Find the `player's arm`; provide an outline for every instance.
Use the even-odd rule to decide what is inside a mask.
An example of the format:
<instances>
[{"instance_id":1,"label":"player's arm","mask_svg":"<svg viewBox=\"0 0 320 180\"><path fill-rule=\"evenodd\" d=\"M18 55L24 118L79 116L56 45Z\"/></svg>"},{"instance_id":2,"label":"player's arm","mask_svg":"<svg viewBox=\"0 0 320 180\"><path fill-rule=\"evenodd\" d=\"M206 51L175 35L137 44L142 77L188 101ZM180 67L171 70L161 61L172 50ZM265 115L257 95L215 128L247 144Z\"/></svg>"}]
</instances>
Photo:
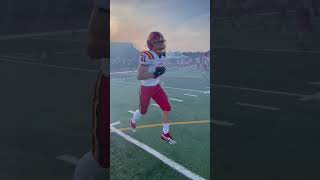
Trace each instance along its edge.
<instances>
[{"instance_id":1,"label":"player's arm","mask_svg":"<svg viewBox=\"0 0 320 180\"><path fill-rule=\"evenodd\" d=\"M88 35L89 33L87 51L88 56L92 59L96 59L107 58L107 51L109 44L109 30L108 26L109 20L109 9L107 9L107 3L103 4L105 0L99 1L101 0L98 0L94 2L94 7L92 11L88 27Z\"/></svg>"},{"instance_id":2,"label":"player's arm","mask_svg":"<svg viewBox=\"0 0 320 180\"><path fill-rule=\"evenodd\" d=\"M155 78L155 75L153 73L149 73L148 70L148 65L140 64L138 68L138 72L137 79L140 80L145 80Z\"/></svg>"}]
</instances>

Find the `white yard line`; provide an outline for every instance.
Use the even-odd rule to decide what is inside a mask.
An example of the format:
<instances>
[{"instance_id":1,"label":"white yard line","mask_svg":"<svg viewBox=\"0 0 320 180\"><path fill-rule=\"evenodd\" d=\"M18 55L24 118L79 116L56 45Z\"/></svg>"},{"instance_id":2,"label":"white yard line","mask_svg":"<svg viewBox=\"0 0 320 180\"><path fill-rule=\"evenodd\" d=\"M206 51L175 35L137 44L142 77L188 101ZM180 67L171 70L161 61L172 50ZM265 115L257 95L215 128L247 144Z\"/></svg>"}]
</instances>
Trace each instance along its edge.
<instances>
[{"instance_id":1,"label":"white yard line","mask_svg":"<svg viewBox=\"0 0 320 180\"><path fill-rule=\"evenodd\" d=\"M252 51L257 52L278 52L295 53L307 53L316 54L320 54L320 51L318 50L302 50L286 49L269 49L253 48L239 48L223 47L215 47L215 49L221 49L238 50Z\"/></svg>"},{"instance_id":2,"label":"white yard line","mask_svg":"<svg viewBox=\"0 0 320 180\"><path fill-rule=\"evenodd\" d=\"M65 154L63 155L57 156L56 159L64 161L68 163L70 163L74 165L76 165L79 159L76 157L71 155Z\"/></svg>"},{"instance_id":3,"label":"white yard line","mask_svg":"<svg viewBox=\"0 0 320 180\"><path fill-rule=\"evenodd\" d=\"M56 35L67 34L71 34L75 32L87 32L87 29L81 29L77 30L70 30L60 31L50 32L36 33L24 34L10 35L6 35L0 36L0 40L5 40L21 38L26 38L40 36Z\"/></svg>"},{"instance_id":4,"label":"white yard line","mask_svg":"<svg viewBox=\"0 0 320 180\"><path fill-rule=\"evenodd\" d=\"M79 71L96 73L100 71L97 70L94 70L81 68L67 67L68 66L53 65L41 63L31 62L16 60L1 58L0 56L0 61L22 64L35 65L46 67L50 67L52 68L70 70ZM311 95L307 95L295 93L291 93L278 91L266 90L250 88L233 86L227 85L215 84L213 85L217 87L230 88L244 90L260 92L265 93L275 94L291 96L304 97L309 96ZM204 91L191 89L172 87L166 86L162 86L168 89L184 90L185 91L195 92L207 94L211 92L209 91ZM109 74L118 74L132 72L137 72L135 71L126 71L122 72L114 72ZM131 84L136 85L136 83L132 83L118 80L117 82L125 83L126 84ZM37 59L29 58L33 60L39 60Z\"/></svg>"},{"instance_id":5,"label":"white yard line","mask_svg":"<svg viewBox=\"0 0 320 180\"><path fill-rule=\"evenodd\" d=\"M179 88L175 87L163 86L164 87L168 89L172 89L183 90L193 92L205 93L205 95L208 91L195 90L193 89Z\"/></svg>"},{"instance_id":6,"label":"white yard line","mask_svg":"<svg viewBox=\"0 0 320 180\"><path fill-rule=\"evenodd\" d=\"M234 103L241 106L243 106L257 108L267 110L278 111L281 109L279 108L268 106L262 105L258 105L246 103L236 102L238 103Z\"/></svg>"},{"instance_id":7,"label":"white yard line","mask_svg":"<svg viewBox=\"0 0 320 180\"><path fill-rule=\"evenodd\" d=\"M235 123L224 121L216 120L212 120L212 123L217 125L226 126L234 126L235 124Z\"/></svg>"},{"instance_id":8,"label":"white yard line","mask_svg":"<svg viewBox=\"0 0 320 180\"><path fill-rule=\"evenodd\" d=\"M161 86L166 88L169 89L174 89L188 91L202 93L208 93L208 91L204 91L191 89L179 88L175 87L163 86ZM137 85L137 83L129 82L118 80L114 81L116 82L120 82L121 83L128 84Z\"/></svg>"},{"instance_id":9,"label":"white yard line","mask_svg":"<svg viewBox=\"0 0 320 180\"><path fill-rule=\"evenodd\" d=\"M132 114L136 113L135 112L131 110L127 111Z\"/></svg>"},{"instance_id":10,"label":"white yard line","mask_svg":"<svg viewBox=\"0 0 320 180\"><path fill-rule=\"evenodd\" d=\"M197 79L203 79L203 77L187 76L166 76L166 78L184 78Z\"/></svg>"},{"instance_id":11,"label":"white yard line","mask_svg":"<svg viewBox=\"0 0 320 180\"><path fill-rule=\"evenodd\" d=\"M120 72L112 72L109 74L119 74L132 73L136 73L138 71L122 71Z\"/></svg>"},{"instance_id":12,"label":"white yard line","mask_svg":"<svg viewBox=\"0 0 320 180\"><path fill-rule=\"evenodd\" d=\"M197 95L189 94L183 94L186 96L195 97L199 97Z\"/></svg>"},{"instance_id":13,"label":"white yard line","mask_svg":"<svg viewBox=\"0 0 320 180\"><path fill-rule=\"evenodd\" d=\"M82 43L83 41L68 39L54 38L37 37L32 37L31 39L37 40L41 40L54 41L65 41L77 43Z\"/></svg>"},{"instance_id":14,"label":"white yard line","mask_svg":"<svg viewBox=\"0 0 320 180\"><path fill-rule=\"evenodd\" d=\"M210 94L210 91L205 91L204 94Z\"/></svg>"},{"instance_id":15,"label":"white yard line","mask_svg":"<svg viewBox=\"0 0 320 180\"><path fill-rule=\"evenodd\" d=\"M116 121L118 122L111 123L110 126L114 126L120 124L120 121Z\"/></svg>"},{"instance_id":16,"label":"white yard line","mask_svg":"<svg viewBox=\"0 0 320 180\"><path fill-rule=\"evenodd\" d=\"M56 52L56 54L77 54L75 53L79 54L83 53L79 50L74 50L70 51L66 51Z\"/></svg>"},{"instance_id":17,"label":"white yard line","mask_svg":"<svg viewBox=\"0 0 320 180\"><path fill-rule=\"evenodd\" d=\"M0 55L0 58L6 58L17 59L31 61L35 61L39 62L41 59L40 58L38 59L33 58L24 56L24 57L19 56L21 57L14 56L4 55Z\"/></svg>"},{"instance_id":18,"label":"white yard line","mask_svg":"<svg viewBox=\"0 0 320 180\"><path fill-rule=\"evenodd\" d=\"M173 169L177 171L188 178L192 179L193 180L202 180L206 179L196 174L179 164L170 159L154 149L143 143L139 141L124 133L116 128L112 126L110 127L112 131L120 136L129 142L134 144L142 149L155 157Z\"/></svg>"},{"instance_id":19,"label":"white yard line","mask_svg":"<svg viewBox=\"0 0 320 180\"><path fill-rule=\"evenodd\" d=\"M320 92L317 92L317 93L310 95L304 97L298 100L304 101L317 100L319 100L320 98Z\"/></svg>"},{"instance_id":20,"label":"white yard line","mask_svg":"<svg viewBox=\"0 0 320 180\"><path fill-rule=\"evenodd\" d=\"M169 98L169 100L180 102L183 102L183 100L173 98Z\"/></svg>"},{"instance_id":21,"label":"white yard line","mask_svg":"<svg viewBox=\"0 0 320 180\"><path fill-rule=\"evenodd\" d=\"M308 82L309 85L320 85L320 82Z\"/></svg>"},{"instance_id":22,"label":"white yard line","mask_svg":"<svg viewBox=\"0 0 320 180\"><path fill-rule=\"evenodd\" d=\"M152 106L155 106L159 108L161 107L157 104L154 104L153 102Z\"/></svg>"},{"instance_id":23,"label":"white yard line","mask_svg":"<svg viewBox=\"0 0 320 180\"><path fill-rule=\"evenodd\" d=\"M71 67L56 65L45 64L43 63L30 62L18 60L6 59L0 57L0 61L2 61L12 63L25 64L32 65L36 65L46 67L54 68L58 69L71 70L78 71L89 72L93 72L95 73L100 71L95 70L80 68Z\"/></svg>"},{"instance_id":24,"label":"white yard line","mask_svg":"<svg viewBox=\"0 0 320 180\"><path fill-rule=\"evenodd\" d=\"M250 88L234 86L227 85L215 84L213 85L216 87L228 88L237 89L251 91L259 92L264 93L276 94L281 95L294 96L299 97L303 97L307 96L307 95L295 93L284 92L280 91L264 90L260 89Z\"/></svg>"}]
</instances>

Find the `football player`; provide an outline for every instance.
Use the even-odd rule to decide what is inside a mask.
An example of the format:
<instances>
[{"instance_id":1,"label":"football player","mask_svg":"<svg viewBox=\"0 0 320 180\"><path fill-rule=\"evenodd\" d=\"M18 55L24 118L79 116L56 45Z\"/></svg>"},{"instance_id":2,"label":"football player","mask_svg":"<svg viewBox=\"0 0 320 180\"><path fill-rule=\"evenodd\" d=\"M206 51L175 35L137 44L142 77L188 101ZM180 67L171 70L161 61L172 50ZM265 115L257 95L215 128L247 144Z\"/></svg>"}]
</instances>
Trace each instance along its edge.
<instances>
[{"instance_id":1,"label":"football player","mask_svg":"<svg viewBox=\"0 0 320 180\"><path fill-rule=\"evenodd\" d=\"M88 30L89 36L87 50L88 56L93 60L101 62L101 70L98 76L95 89L93 101L92 124L92 149L79 160L76 166L74 174L74 180L92 180L100 172L105 172L110 166L109 154L110 126L109 111L110 107L109 102L109 91L110 81L109 72L107 64L108 51L107 51L109 44L109 30L108 26L109 14L109 10L107 4L107 0L96 0L91 15Z\"/></svg>"},{"instance_id":2,"label":"football player","mask_svg":"<svg viewBox=\"0 0 320 180\"><path fill-rule=\"evenodd\" d=\"M129 121L130 128L134 133L136 130L136 123L142 116L146 114L150 103L151 98L157 103L162 110L163 131L161 135L161 139L170 143L171 145L176 143L173 139L169 131L169 122L168 115L171 110L171 106L168 100L168 98L164 90L159 83L160 79L158 78L165 73L166 69L164 65L166 57L165 51L166 47L166 42L163 35L159 32L151 32L147 39L147 45L149 49L148 51L144 51L140 54L139 59L139 63L137 79L141 81L142 84L140 88L140 105L139 109L134 112L133 117Z\"/></svg>"}]
</instances>

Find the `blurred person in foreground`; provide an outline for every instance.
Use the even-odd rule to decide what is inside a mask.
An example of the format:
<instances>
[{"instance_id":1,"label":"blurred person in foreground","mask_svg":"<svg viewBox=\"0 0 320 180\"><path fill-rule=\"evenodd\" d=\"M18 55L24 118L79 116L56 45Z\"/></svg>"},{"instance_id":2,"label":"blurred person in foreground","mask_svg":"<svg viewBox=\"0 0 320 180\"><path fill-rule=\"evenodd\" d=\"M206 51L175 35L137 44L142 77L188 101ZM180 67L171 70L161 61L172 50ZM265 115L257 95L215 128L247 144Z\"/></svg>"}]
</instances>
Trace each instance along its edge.
<instances>
[{"instance_id":1,"label":"blurred person in foreground","mask_svg":"<svg viewBox=\"0 0 320 180\"><path fill-rule=\"evenodd\" d=\"M96 175L109 170L110 166L110 157L109 153L110 145L110 117L109 113L110 109L110 100L109 96L110 88L110 80L108 63L107 61L109 45L109 30L108 26L110 10L108 9L107 0L95 0L88 27L88 38L87 55L93 60L101 63L101 68L96 82L92 107L92 145L91 150L81 157L76 166L74 174L74 180L90 180L94 179Z\"/></svg>"}]
</instances>

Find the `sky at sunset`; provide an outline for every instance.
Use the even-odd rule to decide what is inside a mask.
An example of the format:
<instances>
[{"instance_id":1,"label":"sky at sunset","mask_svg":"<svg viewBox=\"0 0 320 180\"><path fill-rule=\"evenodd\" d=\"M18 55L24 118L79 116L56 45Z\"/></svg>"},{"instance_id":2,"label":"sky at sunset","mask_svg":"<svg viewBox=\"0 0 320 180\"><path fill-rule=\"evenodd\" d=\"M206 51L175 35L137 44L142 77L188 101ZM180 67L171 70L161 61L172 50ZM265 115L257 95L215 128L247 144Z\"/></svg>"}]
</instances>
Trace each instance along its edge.
<instances>
[{"instance_id":1,"label":"sky at sunset","mask_svg":"<svg viewBox=\"0 0 320 180\"><path fill-rule=\"evenodd\" d=\"M167 42L167 51L206 51L210 49L210 0L131 0L111 0L111 20L110 24L111 28L111 42L131 42L138 50L146 49L146 39L150 31L160 31L164 35Z\"/></svg>"}]
</instances>

